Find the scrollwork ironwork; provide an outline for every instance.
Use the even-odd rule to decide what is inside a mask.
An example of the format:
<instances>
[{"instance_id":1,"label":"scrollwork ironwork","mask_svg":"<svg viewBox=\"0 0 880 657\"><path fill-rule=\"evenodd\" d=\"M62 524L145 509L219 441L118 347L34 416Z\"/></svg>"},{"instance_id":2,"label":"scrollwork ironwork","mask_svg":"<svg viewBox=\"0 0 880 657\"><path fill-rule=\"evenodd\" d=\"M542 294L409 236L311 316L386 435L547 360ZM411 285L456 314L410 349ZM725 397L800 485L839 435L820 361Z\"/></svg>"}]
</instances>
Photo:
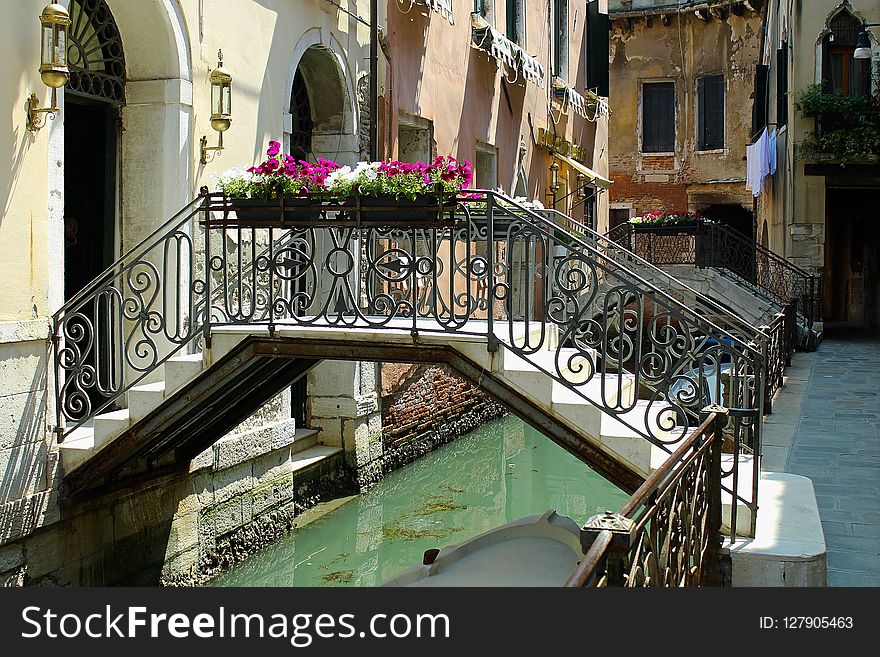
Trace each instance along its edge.
<instances>
[{"instance_id":1,"label":"scrollwork ironwork","mask_svg":"<svg viewBox=\"0 0 880 657\"><path fill-rule=\"evenodd\" d=\"M482 337L517 356L565 387L577 402L599 408L657 447L670 453L700 422L701 408L714 403L744 409L761 409L765 364L750 326L715 324L716 309L704 304L687 305L676 290L663 290L641 275L635 261L627 267L625 254L616 254L497 193L476 189L449 211L456 220L392 228L323 206L321 223L291 220L277 226L227 220L232 210L227 198L205 193L56 313L59 424L68 432L111 405L174 353L199 344L215 325L243 325L344 327L351 330L388 328ZM760 422L736 422L732 430L743 449L759 446ZM205 217L199 225L193 220L199 212Z\"/></svg>"}]
</instances>

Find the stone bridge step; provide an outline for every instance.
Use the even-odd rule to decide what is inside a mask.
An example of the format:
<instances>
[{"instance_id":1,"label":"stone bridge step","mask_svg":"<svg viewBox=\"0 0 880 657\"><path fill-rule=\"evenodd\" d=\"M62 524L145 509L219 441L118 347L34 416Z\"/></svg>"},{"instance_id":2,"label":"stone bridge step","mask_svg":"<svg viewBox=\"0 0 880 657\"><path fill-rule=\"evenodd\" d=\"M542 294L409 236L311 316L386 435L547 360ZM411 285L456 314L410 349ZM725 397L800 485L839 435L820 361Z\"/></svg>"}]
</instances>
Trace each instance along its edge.
<instances>
[{"instance_id":1,"label":"stone bridge step","mask_svg":"<svg viewBox=\"0 0 880 657\"><path fill-rule=\"evenodd\" d=\"M128 401L129 417L133 423L145 417L153 410L161 404L165 397L166 384L164 380L160 382L142 385L132 387L128 395Z\"/></svg>"},{"instance_id":2,"label":"stone bridge step","mask_svg":"<svg viewBox=\"0 0 880 657\"><path fill-rule=\"evenodd\" d=\"M193 379L204 370L204 359L201 351L193 354L177 356L170 358L165 364L165 376L164 381L167 394L171 394Z\"/></svg>"}]
</instances>

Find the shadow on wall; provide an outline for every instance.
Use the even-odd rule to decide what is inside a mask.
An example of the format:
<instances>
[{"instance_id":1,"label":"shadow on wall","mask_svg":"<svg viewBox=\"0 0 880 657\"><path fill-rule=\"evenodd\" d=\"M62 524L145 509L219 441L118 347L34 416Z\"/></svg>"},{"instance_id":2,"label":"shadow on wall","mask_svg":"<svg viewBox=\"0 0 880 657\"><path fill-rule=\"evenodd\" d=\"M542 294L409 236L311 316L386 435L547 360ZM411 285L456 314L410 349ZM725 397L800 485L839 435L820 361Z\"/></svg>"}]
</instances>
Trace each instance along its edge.
<instances>
[{"instance_id":1,"label":"shadow on wall","mask_svg":"<svg viewBox=\"0 0 880 657\"><path fill-rule=\"evenodd\" d=\"M9 168L5 171L6 183L1 193L0 204L4 210L0 214L0 228L4 224L11 205L13 196L19 182L25 158L36 137L25 126L26 104L17 102L19 89L24 88L31 79L30 71L26 71L19 65L18 70L22 71L18 85L4 84L1 110L8 119L8 128L2 132L7 136L0 144L0 161L7 162ZM38 81L31 85L40 100L42 107L48 106L49 90ZM3 58L10 67L15 66L15 62L10 62L4 54ZM52 119L47 117L45 129L47 133ZM25 38L23 48L30 44ZM0 54L7 52L6 48L1 48ZM61 120L58 116L54 120Z\"/></svg>"},{"instance_id":2,"label":"shadow on wall","mask_svg":"<svg viewBox=\"0 0 880 657\"><path fill-rule=\"evenodd\" d=\"M50 439L47 435L46 417L47 403L46 376L46 358L44 354L40 358L29 387L29 392L0 398L3 413L10 416L9 428L18 422L13 439L0 435L0 505L46 489L48 484L47 477L48 444Z\"/></svg>"}]
</instances>

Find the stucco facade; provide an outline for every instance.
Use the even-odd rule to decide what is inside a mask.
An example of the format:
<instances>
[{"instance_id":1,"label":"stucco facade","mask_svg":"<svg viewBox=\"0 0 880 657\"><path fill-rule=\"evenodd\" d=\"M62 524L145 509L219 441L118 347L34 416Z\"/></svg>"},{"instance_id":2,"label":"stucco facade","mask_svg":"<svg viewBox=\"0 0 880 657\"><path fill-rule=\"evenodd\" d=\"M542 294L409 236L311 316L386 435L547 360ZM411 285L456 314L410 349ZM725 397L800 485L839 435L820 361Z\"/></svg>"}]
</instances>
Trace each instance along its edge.
<instances>
[{"instance_id":1,"label":"stucco facade","mask_svg":"<svg viewBox=\"0 0 880 657\"><path fill-rule=\"evenodd\" d=\"M246 167L262 159L268 139L289 139L294 80L299 69L308 83L321 84L326 106L316 107L310 147L316 154L350 163L360 158L360 110L355 89L368 71L369 29L356 15L368 16L369 2L345 3L350 15L328 2L272 0L203 2L187 0L60 0L76 19L69 30L84 42L94 33L121 49L123 101L58 89L58 113L36 132L28 129L25 104L32 92L45 108L51 93L40 79L40 13L47 2L27 1L4 4L0 49L12 72L0 84L0 101L6 121L0 146L5 167L0 176L0 276L7 291L0 300L0 559L2 582L108 583L138 580L132 562L110 574L102 568L120 560L113 550L127 540L150 545L152 563L169 566L161 576L173 577L196 566L200 533L210 525L207 510L221 501L224 531L243 526L275 508L275 501L257 508L251 497L266 487L290 501L295 495L291 483L293 423L289 391L279 396L227 438L244 446L229 462L216 461L216 445L175 479L73 507L64 499L55 427L54 374L49 358L52 315L76 292L69 280L75 273L85 282L172 217L205 186L213 188L215 174L232 166ZM218 134L211 129L211 72L222 48L224 65L233 75L232 125L224 137L225 150L200 165L200 138L215 146ZM78 243L86 251L100 251L104 257L80 261L69 250ZM149 513L141 514L142 502L164 494L172 495ZM337 395L361 393L361 382L352 376ZM73 212L71 198L80 195L101 200ZM340 477L340 462L326 463L323 476ZM100 241L92 241L89 224L100 224ZM103 172L99 182L88 174L96 161ZM67 544L66 552L47 549Z\"/></svg>"},{"instance_id":2,"label":"stucco facade","mask_svg":"<svg viewBox=\"0 0 880 657\"><path fill-rule=\"evenodd\" d=\"M613 112L610 137L610 176L616 181L610 195L616 223L650 211L701 211L718 213L751 235L752 196L745 190L745 147L751 140L752 86L759 48L761 24L760 3L732 2L698 3L661 3L609 1L609 10L612 21L610 106ZM667 152L649 152L644 140L643 86L654 82L674 84L674 147ZM723 144L702 149L698 138L699 118L698 84L706 76L723 76Z\"/></svg>"},{"instance_id":3,"label":"stucco facade","mask_svg":"<svg viewBox=\"0 0 880 657\"><path fill-rule=\"evenodd\" d=\"M553 205L549 167L555 160L560 166L560 187L556 195L558 208L582 219L584 205L575 193L578 171L551 155L551 150L538 144L540 128L582 149L582 164L603 176L608 177L608 116L589 100L585 118L553 94L554 27L556 19L548 3L523 2L523 37L519 46L544 69L541 81L526 80L516 68L474 46L471 3L453 3L454 25L436 12L426 10L422 5L390 0L388 4L388 31L383 44L386 66L382 141L387 156L406 157L405 148L401 149L401 123L429 131L429 153L451 155L477 163L476 187L500 187L511 194L536 199L548 206ZM589 30L585 3L568 3L567 24L567 71L563 80L578 94L588 95L587 57ZM485 1L484 21L504 35L509 3ZM594 222L600 226L607 224L607 192L592 189L596 203ZM495 161L495 173L486 174L477 153ZM606 0L593 0L599 13L607 13Z\"/></svg>"},{"instance_id":4,"label":"stucco facade","mask_svg":"<svg viewBox=\"0 0 880 657\"><path fill-rule=\"evenodd\" d=\"M876 245L880 215L875 202L880 185L879 153L870 161L841 164L832 160L820 164L799 156L798 147L817 131L816 119L795 108L798 95L810 86L829 80L828 62L823 60L823 44L831 32L831 21L843 13L857 22L880 23L880 5L871 1L817 0L813 2L784 3L772 0L767 9L767 35L760 61L769 67L769 122L779 123L777 79L784 61L788 69L787 97L781 103L787 110L788 124L779 130L776 174L765 181L758 202L758 234L770 247L798 265L824 277L823 317L827 320L858 325L880 325L880 281ZM880 82L880 48L878 44L878 27L868 29L872 48L870 92L876 99ZM783 61L776 56L784 44L789 45ZM865 225L852 232L860 220Z\"/></svg>"}]
</instances>

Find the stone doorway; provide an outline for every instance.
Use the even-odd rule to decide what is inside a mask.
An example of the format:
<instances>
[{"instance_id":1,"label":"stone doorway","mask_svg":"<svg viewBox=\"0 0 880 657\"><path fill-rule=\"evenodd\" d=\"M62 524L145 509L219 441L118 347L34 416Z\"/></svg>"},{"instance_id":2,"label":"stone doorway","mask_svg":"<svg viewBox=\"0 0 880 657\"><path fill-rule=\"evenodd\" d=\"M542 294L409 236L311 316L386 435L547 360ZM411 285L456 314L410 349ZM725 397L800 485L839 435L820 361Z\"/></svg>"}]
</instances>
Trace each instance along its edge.
<instances>
[{"instance_id":1,"label":"stone doorway","mask_svg":"<svg viewBox=\"0 0 880 657\"><path fill-rule=\"evenodd\" d=\"M825 283L823 319L827 322L834 322L856 327L880 327L880 258L875 247L880 240L880 211L875 203L879 189L846 189L828 188L826 195L826 235L824 277Z\"/></svg>"},{"instance_id":2,"label":"stone doorway","mask_svg":"<svg viewBox=\"0 0 880 657\"><path fill-rule=\"evenodd\" d=\"M64 96L64 148L65 158L64 193L64 224L65 262L64 299L69 300L112 263L116 254L118 137L119 111L125 100L125 61L120 33L112 12L103 0L72 0L69 6L71 26L66 43L70 77Z\"/></svg>"}]
</instances>

